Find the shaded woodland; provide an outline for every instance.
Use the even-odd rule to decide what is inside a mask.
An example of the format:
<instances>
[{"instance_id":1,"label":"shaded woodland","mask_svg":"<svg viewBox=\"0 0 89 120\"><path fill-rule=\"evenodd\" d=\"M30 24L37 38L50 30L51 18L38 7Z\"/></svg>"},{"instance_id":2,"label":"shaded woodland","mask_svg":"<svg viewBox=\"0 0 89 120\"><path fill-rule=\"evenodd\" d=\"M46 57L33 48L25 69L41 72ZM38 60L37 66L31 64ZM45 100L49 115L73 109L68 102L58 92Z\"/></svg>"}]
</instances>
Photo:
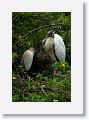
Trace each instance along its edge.
<instances>
[{"instance_id":1,"label":"shaded woodland","mask_svg":"<svg viewBox=\"0 0 89 120\"><path fill-rule=\"evenodd\" d=\"M71 100L71 13L69 12L20 12L13 12L12 15L12 101L15 102L70 102ZM51 59L47 53L42 50L42 41L45 37L47 33L49 30L53 30L63 38L66 48L66 59L65 63L56 62L55 64L56 64L59 68L55 77L53 74L54 68L54 64L53 64ZM22 56L25 51L31 47L35 48L35 62L32 66L31 70L31 74L30 74L26 71L23 63Z\"/></svg>"}]
</instances>

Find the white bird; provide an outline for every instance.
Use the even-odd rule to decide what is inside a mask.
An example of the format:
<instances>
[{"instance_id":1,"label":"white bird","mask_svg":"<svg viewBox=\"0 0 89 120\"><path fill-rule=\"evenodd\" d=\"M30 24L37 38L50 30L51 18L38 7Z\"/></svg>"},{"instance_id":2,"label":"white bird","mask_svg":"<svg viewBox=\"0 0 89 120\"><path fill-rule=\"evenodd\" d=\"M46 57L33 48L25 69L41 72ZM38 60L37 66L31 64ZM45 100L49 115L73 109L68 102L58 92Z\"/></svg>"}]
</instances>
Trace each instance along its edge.
<instances>
[{"instance_id":1,"label":"white bird","mask_svg":"<svg viewBox=\"0 0 89 120\"><path fill-rule=\"evenodd\" d=\"M26 50L23 55L23 59L24 65L26 70L29 71L30 67L31 68L33 60L35 50L33 49L35 48L31 48L27 50Z\"/></svg>"},{"instance_id":2,"label":"white bird","mask_svg":"<svg viewBox=\"0 0 89 120\"><path fill-rule=\"evenodd\" d=\"M45 51L49 54L52 60L52 61L56 62L57 61L65 62L66 50L64 42L62 38L62 37L57 34L54 34L54 33L51 29L47 34L45 39L41 42L43 42L43 47Z\"/></svg>"}]
</instances>

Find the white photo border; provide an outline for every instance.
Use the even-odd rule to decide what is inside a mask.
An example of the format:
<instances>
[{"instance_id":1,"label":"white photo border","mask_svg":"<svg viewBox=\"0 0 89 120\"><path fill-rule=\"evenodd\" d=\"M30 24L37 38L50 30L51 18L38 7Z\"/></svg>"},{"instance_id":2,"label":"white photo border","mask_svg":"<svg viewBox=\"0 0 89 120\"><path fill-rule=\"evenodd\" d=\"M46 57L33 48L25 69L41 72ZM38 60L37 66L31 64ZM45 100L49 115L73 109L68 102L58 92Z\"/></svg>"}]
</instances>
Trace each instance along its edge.
<instances>
[{"instance_id":1,"label":"white photo border","mask_svg":"<svg viewBox=\"0 0 89 120\"><path fill-rule=\"evenodd\" d=\"M31 1L27 0L26 1L18 0L13 1L11 0L2 0L0 7L1 11L0 24L0 38L1 42L0 47L1 60L0 65L1 77L0 92L1 94L0 99L0 112L4 114L83 114L83 4L82 0L60 0L62 1L56 0L30 0ZM12 102L12 12L71 12L71 102Z\"/></svg>"}]
</instances>

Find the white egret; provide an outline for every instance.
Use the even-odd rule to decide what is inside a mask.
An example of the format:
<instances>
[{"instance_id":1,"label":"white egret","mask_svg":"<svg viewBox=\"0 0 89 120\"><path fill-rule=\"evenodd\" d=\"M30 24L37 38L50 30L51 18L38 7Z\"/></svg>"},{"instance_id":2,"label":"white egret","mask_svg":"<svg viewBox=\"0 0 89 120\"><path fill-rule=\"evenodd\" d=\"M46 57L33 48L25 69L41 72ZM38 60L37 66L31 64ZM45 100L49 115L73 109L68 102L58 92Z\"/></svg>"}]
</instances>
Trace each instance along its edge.
<instances>
[{"instance_id":1,"label":"white egret","mask_svg":"<svg viewBox=\"0 0 89 120\"><path fill-rule=\"evenodd\" d=\"M23 55L23 59L24 65L26 70L29 71L30 67L31 68L33 60L35 50L33 49L35 48L31 48L27 50L26 50Z\"/></svg>"},{"instance_id":2,"label":"white egret","mask_svg":"<svg viewBox=\"0 0 89 120\"><path fill-rule=\"evenodd\" d=\"M66 50L64 42L61 36L57 34L56 34L51 30L47 33L46 37L43 41L43 47L45 51L49 54L53 62L59 61L64 62L65 62Z\"/></svg>"}]
</instances>

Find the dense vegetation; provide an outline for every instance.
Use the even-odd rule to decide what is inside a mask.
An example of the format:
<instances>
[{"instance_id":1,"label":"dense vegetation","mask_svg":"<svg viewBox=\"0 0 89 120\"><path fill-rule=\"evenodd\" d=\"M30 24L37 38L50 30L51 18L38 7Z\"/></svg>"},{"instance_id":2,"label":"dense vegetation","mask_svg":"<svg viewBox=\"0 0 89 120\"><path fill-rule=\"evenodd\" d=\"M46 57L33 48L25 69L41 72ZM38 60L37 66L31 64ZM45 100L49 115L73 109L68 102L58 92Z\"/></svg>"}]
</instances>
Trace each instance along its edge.
<instances>
[{"instance_id":1,"label":"dense vegetation","mask_svg":"<svg viewBox=\"0 0 89 120\"><path fill-rule=\"evenodd\" d=\"M63 12L57 13L52 12L48 13L46 12L42 13L36 12L38 13L28 12L13 12L12 15L12 71L13 69L12 76L12 101L15 102L23 101L40 102L53 102L51 101L58 102L70 102L71 100L71 14L68 12ZM64 41L66 48L66 62L64 63L56 62L58 63L53 64L48 54L43 51L42 50L41 45L42 47L42 41L45 37L46 33L50 30L54 30L57 34L61 35ZM36 51L35 54L35 64L33 65L31 71L33 72L30 74L25 70L22 59L22 55L26 50L30 48L30 47L34 47ZM53 73L54 73L54 65L58 66L58 70L55 76Z\"/></svg>"}]
</instances>

